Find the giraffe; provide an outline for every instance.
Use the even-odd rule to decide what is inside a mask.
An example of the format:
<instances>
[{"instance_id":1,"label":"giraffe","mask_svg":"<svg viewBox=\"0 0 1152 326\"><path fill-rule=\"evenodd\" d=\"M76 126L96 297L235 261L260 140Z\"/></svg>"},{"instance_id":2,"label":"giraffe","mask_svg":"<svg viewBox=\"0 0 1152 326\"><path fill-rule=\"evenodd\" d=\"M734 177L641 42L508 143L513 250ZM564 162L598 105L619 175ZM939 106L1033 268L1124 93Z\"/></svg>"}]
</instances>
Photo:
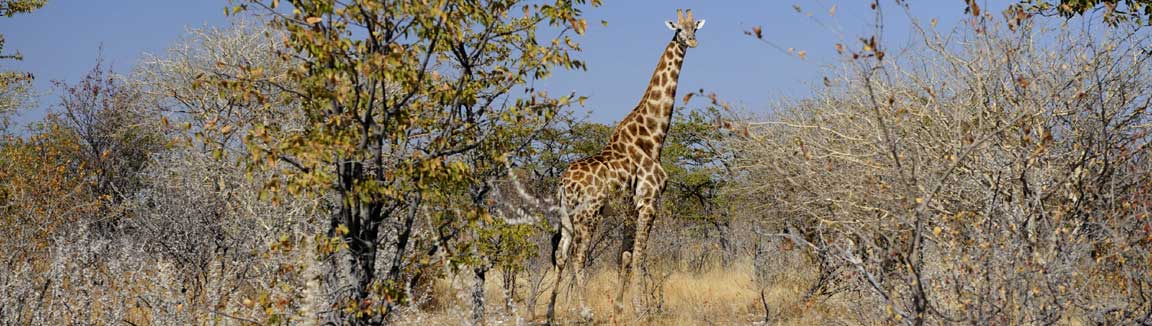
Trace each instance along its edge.
<instances>
[{"instance_id":1,"label":"giraffe","mask_svg":"<svg viewBox=\"0 0 1152 326\"><path fill-rule=\"evenodd\" d=\"M595 228L600 220L600 212L609 197L618 191L630 191L636 214L636 228L631 250L622 252L620 268L621 285L617 294L615 311L618 315L623 309L623 295L632 283L633 269L642 265L648 238L656 212L657 201L665 185L666 174L660 164L661 149L671 123L678 80L686 49L697 47L695 31L703 27L705 20L694 21L690 10L677 10L677 21L666 21L667 27L675 33L662 55L640 102L615 128L607 145L596 155L572 162L561 176L559 193L561 217L560 236L554 256L557 275L549 303L547 315L549 324L554 322L556 300L566 263L573 262L577 293L584 288L584 264ZM577 294L583 313L587 313L582 294Z\"/></svg>"}]
</instances>

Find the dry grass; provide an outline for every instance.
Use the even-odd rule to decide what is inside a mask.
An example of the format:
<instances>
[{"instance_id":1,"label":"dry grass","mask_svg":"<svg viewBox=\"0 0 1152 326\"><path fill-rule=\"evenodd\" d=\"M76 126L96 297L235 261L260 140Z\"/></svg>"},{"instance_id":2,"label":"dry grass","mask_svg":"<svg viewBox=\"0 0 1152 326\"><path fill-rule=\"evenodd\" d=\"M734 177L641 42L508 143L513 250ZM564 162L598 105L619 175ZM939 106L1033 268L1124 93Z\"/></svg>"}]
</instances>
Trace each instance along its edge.
<instances>
[{"instance_id":1,"label":"dry grass","mask_svg":"<svg viewBox=\"0 0 1152 326\"><path fill-rule=\"evenodd\" d=\"M629 325L708 325L763 324L765 314L760 292L761 287L750 259L745 259L726 268L715 267L700 273L680 271L671 272L653 271L653 275L667 275L662 292L664 301L660 310L638 318L628 305L621 316L613 313L619 281L616 269L611 267L598 268L589 275L588 286L584 292L587 303L594 313L592 324ZM798 325L859 324L863 323L853 311L859 309L859 301L836 296L805 301L803 297L815 275L809 266L798 264L781 265L763 295L771 310L772 324ZM439 306L420 312L411 310L398 323L406 325L468 325L470 278L457 277L440 280L435 287ZM515 314L509 314L503 306L504 297L497 280L500 275L492 275L486 285L488 317L486 321L491 324L534 324L543 323L547 300L540 300L536 309L535 319L531 321L522 300L518 299ZM566 324L583 324L576 309L575 296L561 291L558 307L558 320ZM521 280L520 291L526 291L527 285Z\"/></svg>"}]
</instances>

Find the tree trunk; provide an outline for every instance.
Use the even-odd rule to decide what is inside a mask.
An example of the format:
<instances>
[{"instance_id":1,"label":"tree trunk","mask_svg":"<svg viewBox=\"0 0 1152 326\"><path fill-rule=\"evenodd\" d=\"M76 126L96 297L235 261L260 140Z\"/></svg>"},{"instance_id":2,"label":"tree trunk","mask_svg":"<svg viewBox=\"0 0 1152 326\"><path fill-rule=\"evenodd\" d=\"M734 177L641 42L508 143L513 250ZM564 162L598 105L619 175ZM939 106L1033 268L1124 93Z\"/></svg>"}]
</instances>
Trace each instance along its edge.
<instances>
[{"instance_id":1,"label":"tree trunk","mask_svg":"<svg viewBox=\"0 0 1152 326\"><path fill-rule=\"evenodd\" d=\"M515 309L514 304L516 292L516 283L515 285L516 273L510 268L505 268L502 272L503 281L505 296L505 306L506 312L510 315L515 315Z\"/></svg>"},{"instance_id":2,"label":"tree trunk","mask_svg":"<svg viewBox=\"0 0 1152 326\"><path fill-rule=\"evenodd\" d=\"M731 241L732 237L731 230L731 223L725 214L712 222L718 232L718 239L721 250L721 257L723 266L730 266L735 253Z\"/></svg>"},{"instance_id":3,"label":"tree trunk","mask_svg":"<svg viewBox=\"0 0 1152 326\"><path fill-rule=\"evenodd\" d=\"M484 309L485 293L484 288L487 269L483 267L478 267L473 269L474 275L474 280L472 298L472 303L473 309L471 319L472 325L481 325L485 324L485 307Z\"/></svg>"},{"instance_id":4,"label":"tree trunk","mask_svg":"<svg viewBox=\"0 0 1152 326\"><path fill-rule=\"evenodd\" d=\"M376 277L376 259L379 243L378 222L374 221L380 212L379 205L373 203L358 208L346 204L344 208L350 210L346 216L354 216L350 220L346 220L349 232L343 239L348 246L353 278L355 282L353 296L358 305L363 305L371 295L371 289ZM375 324L372 319L379 317L371 314L364 314L360 317L355 319L355 323L361 325Z\"/></svg>"},{"instance_id":5,"label":"tree trunk","mask_svg":"<svg viewBox=\"0 0 1152 326\"><path fill-rule=\"evenodd\" d=\"M358 305L363 305L371 295L371 288L376 279L376 258L379 247L379 228L385 216L389 215L383 200L374 200L362 201L353 190L353 184L364 177L363 166L360 162L350 162L339 165L338 171L340 177L339 191L342 203L339 211L331 223L330 236L335 236L337 227L342 224L347 228L347 233L343 235L342 240L348 246L351 274L353 281L353 290L352 297ZM360 317L347 316L350 323L360 325L380 324L383 316L364 314Z\"/></svg>"}]
</instances>

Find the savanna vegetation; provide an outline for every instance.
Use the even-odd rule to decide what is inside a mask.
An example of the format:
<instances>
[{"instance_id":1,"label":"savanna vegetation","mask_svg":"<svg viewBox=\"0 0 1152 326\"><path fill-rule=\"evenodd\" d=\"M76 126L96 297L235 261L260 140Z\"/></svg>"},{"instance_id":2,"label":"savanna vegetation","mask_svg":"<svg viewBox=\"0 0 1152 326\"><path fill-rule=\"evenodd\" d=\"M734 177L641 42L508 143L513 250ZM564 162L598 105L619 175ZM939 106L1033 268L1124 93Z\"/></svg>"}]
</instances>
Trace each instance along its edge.
<instances>
[{"instance_id":1,"label":"savanna vegetation","mask_svg":"<svg viewBox=\"0 0 1152 326\"><path fill-rule=\"evenodd\" d=\"M558 217L522 196L549 198L568 162L599 152L614 127L581 117L581 94L552 94L533 85L559 69L580 70L580 37L588 26L584 11L601 1L304 1L248 0L226 2L231 26L192 29L161 55L147 56L126 74L113 72L98 59L82 81L55 83L56 105L40 120L17 126L9 116L36 107L31 73L0 71L0 267L0 325L395 324L531 324L541 322L554 275L552 246ZM884 41L883 28L831 42L841 59L805 98L780 99L769 114L751 114L709 91L683 92L661 159L669 177L651 242L637 309L613 315L619 253L634 225L629 202L610 203L591 249L589 287L582 289L594 313L590 321L561 295L560 322L567 324L1125 324L1152 324L1152 65L1148 1L1025 1L992 13L969 1L961 24L948 32L914 19L914 41L897 49ZM35 15L43 0L0 0L0 16ZM880 25L886 12L911 11L920 1L875 1L871 9ZM0 65L21 56L8 50L0 36ZM748 42L772 37L752 26Z\"/></svg>"}]
</instances>

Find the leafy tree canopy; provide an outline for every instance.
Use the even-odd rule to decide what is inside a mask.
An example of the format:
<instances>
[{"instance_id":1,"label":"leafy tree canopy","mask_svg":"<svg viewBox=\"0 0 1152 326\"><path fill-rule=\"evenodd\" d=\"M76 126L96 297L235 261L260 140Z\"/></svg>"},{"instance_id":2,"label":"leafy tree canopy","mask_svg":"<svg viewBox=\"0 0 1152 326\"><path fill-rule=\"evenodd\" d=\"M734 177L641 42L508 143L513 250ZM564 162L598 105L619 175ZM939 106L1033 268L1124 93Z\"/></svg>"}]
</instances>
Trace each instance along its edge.
<instances>
[{"instance_id":1,"label":"leafy tree canopy","mask_svg":"<svg viewBox=\"0 0 1152 326\"><path fill-rule=\"evenodd\" d=\"M40 8L45 4L47 0L0 0L0 15L10 17L19 13L27 13Z\"/></svg>"}]
</instances>

